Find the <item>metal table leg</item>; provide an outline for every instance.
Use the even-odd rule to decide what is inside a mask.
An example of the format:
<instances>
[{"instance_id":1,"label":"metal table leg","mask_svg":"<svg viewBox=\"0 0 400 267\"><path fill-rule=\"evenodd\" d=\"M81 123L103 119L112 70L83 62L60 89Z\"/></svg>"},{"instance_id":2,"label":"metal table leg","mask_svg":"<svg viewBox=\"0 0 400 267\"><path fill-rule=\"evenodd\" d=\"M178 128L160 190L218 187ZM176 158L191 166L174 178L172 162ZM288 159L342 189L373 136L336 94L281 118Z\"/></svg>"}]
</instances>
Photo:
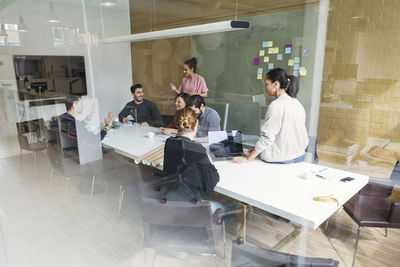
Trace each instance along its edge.
<instances>
[{"instance_id":1,"label":"metal table leg","mask_svg":"<svg viewBox=\"0 0 400 267\"><path fill-rule=\"evenodd\" d=\"M238 244L244 243L246 239L246 232L247 214L247 209L248 205L244 203L241 203L242 207L243 207L242 214L242 222L240 226L239 227L237 241Z\"/></svg>"}]
</instances>

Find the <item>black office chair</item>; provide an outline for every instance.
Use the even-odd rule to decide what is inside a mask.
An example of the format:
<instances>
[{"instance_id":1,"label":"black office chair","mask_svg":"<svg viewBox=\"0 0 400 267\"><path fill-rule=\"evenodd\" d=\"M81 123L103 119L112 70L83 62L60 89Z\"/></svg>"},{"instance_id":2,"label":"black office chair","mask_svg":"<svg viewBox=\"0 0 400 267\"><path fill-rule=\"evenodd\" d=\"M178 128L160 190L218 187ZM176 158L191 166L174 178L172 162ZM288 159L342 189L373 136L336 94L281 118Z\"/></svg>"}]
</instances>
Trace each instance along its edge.
<instances>
[{"instance_id":1,"label":"black office chair","mask_svg":"<svg viewBox=\"0 0 400 267\"><path fill-rule=\"evenodd\" d=\"M232 249L231 266L234 267L246 266L259 267L270 267L293 266L327 267L334 267L339 265L339 262L335 260L327 258L323 258L305 257L292 254L279 252L267 249L264 249L252 246L245 243L239 244L234 240L232 243Z\"/></svg>"},{"instance_id":2,"label":"black office chair","mask_svg":"<svg viewBox=\"0 0 400 267\"><path fill-rule=\"evenodd\" d=\"M358 225L357 232L354 255L353 257L352 266L354 266L357 254L358 244L361 229L365 227L372 227L385 228L385 236L387 236L387 228L400 228L400 202L394 202L389 197L392 193L393 187L392 185L388 185L376 183L374 181L370 181L365 187L356 194L347 202L342 206L346 212L354 221Z\"/></svg>"},{"instance_id":3,"label":"black office chair","mask_svg":"<svg viewBox=\"0 0 400 267\"><path fill-rule=\"evenodd\" d=\"M166 190L162 190L161 197L161 202L166 204L167 199L167 195L171 192L175 190L185 190L189 195L191 202L195 203L202 198L201 197L198 192L192 189L191 184L188 180L193 180L186 174L197 168L197 166L187 164L186 160L185 151L185 147L184 140L181 141L183 155L180 163L177 167L177 173L172 174L162 177L162 181L159 186L156 187L156 191L160 191L164 186Z\"/></svg>"}]
</instances>

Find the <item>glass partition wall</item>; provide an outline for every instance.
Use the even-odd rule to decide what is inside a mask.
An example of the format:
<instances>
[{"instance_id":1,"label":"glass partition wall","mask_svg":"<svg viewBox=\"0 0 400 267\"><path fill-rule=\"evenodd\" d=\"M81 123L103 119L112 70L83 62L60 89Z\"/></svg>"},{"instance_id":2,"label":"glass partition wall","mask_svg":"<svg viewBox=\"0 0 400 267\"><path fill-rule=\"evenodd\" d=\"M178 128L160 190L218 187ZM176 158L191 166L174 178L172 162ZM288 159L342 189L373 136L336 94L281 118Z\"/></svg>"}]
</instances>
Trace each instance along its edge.
<instances>
[{"instance_id":1,"label":"glass partition wall","mask_svg":"<svg viewBox=\"0 0 400 267\"><path fill-rule=\"evenodd\" d=\"M306 126L310 141L305 160L321 166L368 176L373 184L366 187L371 192L376 188L385 191L386 196L353 198L349 203L314 202L310 207L303 207L284 192L276 198L275 204L246 205L247 215L245 243L252 252L256 247L264 249L264 265L275 251L301 256L331 259L343 266L395 266L400 260L400 252L395 243L399 239L396 192L400 178L400 127L399 121L400 91L397 67L400 63L398 48L398 1L348 0L245 1L241 0L214 1L134 0L31 1L14 0L0 2L0 118L2 126L0 133L0 266L203 266L237 266L240 259L232 256L232 242L243 229L243 206L247 202L230 195L215 192L210 198L239 211L224 217L226 242L217 242L211 257L196 249L191 253L150 248L148 235L154 228L148 226L149 203L142 201L161 179L163 161L154 154L146 157L132 157L160 136L151 137L149 128L138 128L141 134L128 135L124 145L112 143L121 133L132 128L114 121L127 102L132 101L131 84L142 83L145 99L155 102L165 123L169 123L175 113L175 92L170 89L170 82L179 87L184 76L182 63L193 56L197 58L197 71L205 79L209 92L205 99L206 105L216 110L221 118L221 130L240 130L244 136L243 142L246 147L254 145L260 135L260 128L273 98L266 94L263 83L264 75L273 68L283 68L290 74L298 77L300 89L297 97L306 112ZM136 42L103 42L108 38L228 20L245 20L251 23L250 29ZM303 196L318 184L326 181L301 169L297 180L313 176L302 188L295 181L282 187L277 172L262 173L266 170L261 167L243 175L244 184L259 192L259 185L252 183L250 176L257 175L273 182L272 188L266 188L265 192L280 191ZM278 209L289 199L295 210L312 210L315 205L344 206L314 228ZM197 241L211 237L197 228L178 224L169 226ZM355 218L366 215L380 222L379 227L360 227ZM316 196L340 198L343 192L329 192L329 184ZM224 168L217 164L222 185ZM72 123L67 114L73 114Z\"/></svg>"}]
</instances>

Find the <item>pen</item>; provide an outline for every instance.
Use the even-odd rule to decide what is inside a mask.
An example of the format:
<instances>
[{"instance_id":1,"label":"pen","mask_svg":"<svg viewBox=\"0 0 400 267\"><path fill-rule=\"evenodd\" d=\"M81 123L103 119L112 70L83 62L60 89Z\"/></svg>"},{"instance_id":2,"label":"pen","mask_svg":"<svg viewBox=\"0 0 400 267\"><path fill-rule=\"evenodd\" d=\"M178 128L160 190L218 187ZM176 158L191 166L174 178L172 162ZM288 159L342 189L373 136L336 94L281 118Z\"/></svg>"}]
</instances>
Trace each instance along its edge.
<instances>
[{"instance_id":1,"label":"pen","mask_svg":"<svg viewBox=\"0 0 400 267\"><path fill-rule=\"evenodd\" d=\"M324 168L320 170L314 173L321 173L323 171L327 170L329 168Z\"/></svg>"}]
</instances>

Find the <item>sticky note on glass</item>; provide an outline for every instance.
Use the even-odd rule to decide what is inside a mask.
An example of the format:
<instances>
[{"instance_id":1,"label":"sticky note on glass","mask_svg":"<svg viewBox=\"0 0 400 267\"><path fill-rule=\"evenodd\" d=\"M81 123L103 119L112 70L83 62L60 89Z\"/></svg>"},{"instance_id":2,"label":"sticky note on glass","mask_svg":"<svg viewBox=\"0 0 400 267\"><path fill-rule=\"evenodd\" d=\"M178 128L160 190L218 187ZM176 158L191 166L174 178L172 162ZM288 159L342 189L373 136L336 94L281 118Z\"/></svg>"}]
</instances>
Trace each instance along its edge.
<instances>
[{"instance_id":1,"label":"sticky note on glass","mask_svg":"<svg viewBox=\"0 0 400 267\"><path fill-rule=\"evenodd\" d=\"M274 68L274 64L273 63L269 63L268 65L268 69L273 69Z\"/></svg>"},{"instance_id":2,"label":"sticky note on glass","mask_svg":"<svg viewBox=\"0 0 400 267\"><path fill-rule=\"evenodd\" d=\"M272 48L268 48L268 54L273 54L274 49Z\"/></svg>"},{"instance_id":3,"label":"sticky note on glass","mask_svg":"<svg viewBox=\"0 0 400 267\"><path fill-rule=\"evenodd\" d=\"M294 72L293 70L293 75L297 77L299 76L299 73L296 69Z\"/></svg>"},{"instance_id":4,"label":"sticky note on glass","mask_svg":"<svg viewBox=\"0 0 400 267\"><path fill-rule=\"evenodd\" d=\"M303 56L309 56L310 55L310 51L308 50L303 50ZM301 74L300 73L300 75L301 75Z\"/></svg>"},{"instance_id":5,"label":"sticky note on glass","mask_svg":"<svg viewBox=\"0 0 400 267\"><path fill-rule=\"evenodd\" d=\"M288 66L293 66L294 64L294 60L293 59L289 59L288 62Z\"/></svg>"},{"instance_id":6,"label":"sticky note on glass","mask_svg":"<svg viewBox=\"0 0 400 267\"><path fill-rule=\"evenodd\" d=\"M300 57L294 57L294 63L299 64L300 62Z\"/></svg>"},{"instance_id":7,"label":"sticky note on glass","mask_svg":"<svg viewBox=\"0 0 400 267\"><path fill-rule=\"evenodd\" d=\"M305 67L300 67L299 72L300 75L302 76L306 76L307 75L307 71Z\"/></svg>"},{"instance_id":8,"label":"sticky note on glass","mask_svg":"<svg viewBox=\"0 0 400 267\"><path fill-rule=\"evenodd\" d=\"M258 72L256 73L261 74L263 73L263 68L258 68Z\"/></svg>"},{"instance_id":9,"label":"sticky note on glass","mask_svg":"<svg viewBox=\"0 0 400 267\"><path fill-rule=\"evenodd\" d=\"M259 56L264 56L265 54L265 50L260 50L259 52Z\"/></svg>"},{"instance_id":10,"label":"sticky note on glass","mask_svg":"<svg viewBox=\"0 0 400 267\"><path fill-rule=\"evenodd\" d=\"M285 54L291 54L292 48L292 44L286 44L285 47Z\"/></svg>"},{"instance_id":11,"label":"sticky note on glass","mask_svg":"<svg viewBox=\"0 0 400 267\"><path fill-rule=\"evenodd\" d=\"M294 70L297 71L299 70L300 66L300 64L294 64Z\"/></svg>"},{"instance_id":12,"label":"sticky note on glass","mask_svg":"<svg viewBox=\"0 0 400 267\"><path fill-rule=\"evenodd\" d=\"M255 65L259 65L260 63L260 59L261 58L257 57L253 59L253 64Z\"/></svg>"},{"instance_id":13,"label":"sticky note on glass","mask_svg":"<svg viewBox=\"0 0 400 267\"><path fill-rule=\"evenodd\" d=\"M262 47L265 48L267 47L267 41L263 41L262 43Z\"/></svg>"},{"instance_id":14,"label":"sticky note on glass","mask_svg":"<svg viewBox=\"0 0 400 267\"><path fill-rule=\"evenodd\" d=\"M268 56L264 57L263 63L264 62L269 62L269 56Z\"/></svg>"},{"instance_id":15,"label":"sticky note on glass","mask_svg":"<svg viewBox=\"0 0 400 267\"><path fill-rule=\"evenodd\" d=\"M273 51L274 54L278 54L279 52L279 48L277 47L275 47Z\"/></svg>"},{"instance_id":16,"label":"sticky note on glass","mask_svg":"<svg viewBox=\"0 0 400 267\"><path fill-rule=\"evenodd\" d=\"M277 60L281 61L282 59L282 54L277 54Z\"/></svg>"},{"instance_id":17,"label":"sticky note on glass","mask_svg":"<svg viewBox=\"0 0 400 267\"><path fill-rule=\"evenodd\" d=\"M259 80L262 79L262 73L258 73L257 76L258 81Z\"/></svg>"},{"instance_id":18,"label":"sticky note on glass","mask_svg":"<svg viewBox=\"0 0 400 267\"><path fill-rule=\"evenodd\" d=\"M273 41L268 41L267 43L267 47L272 47L273 45Z\"/></svg>"}]
</instances>

